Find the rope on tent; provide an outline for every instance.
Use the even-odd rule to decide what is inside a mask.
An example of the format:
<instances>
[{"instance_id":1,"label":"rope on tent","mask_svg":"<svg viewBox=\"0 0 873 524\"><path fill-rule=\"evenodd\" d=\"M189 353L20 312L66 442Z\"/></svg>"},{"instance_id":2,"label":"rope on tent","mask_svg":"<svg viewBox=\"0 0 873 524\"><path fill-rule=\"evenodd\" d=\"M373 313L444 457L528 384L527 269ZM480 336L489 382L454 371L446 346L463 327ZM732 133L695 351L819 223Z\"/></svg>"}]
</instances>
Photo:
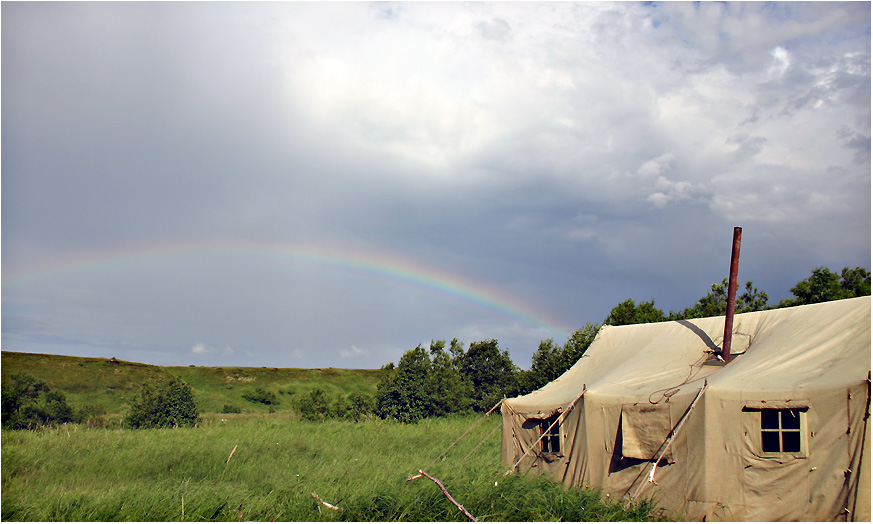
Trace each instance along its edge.
<instances>
[{"instance_id":1,"label":"rope on tent","mask_svg":"<svg viewBox=\"0 0 873 524\"><path fill-rule=\"evenodd\" d=\"M670 433L660 447L656 459L652 461L652 466L649 472L648 477L645 482L641 482L631 497L631 501L635 501L639 496L645 486L649 483L656 484L654 478L655 472L658 464L667 452L675 437L683 427L690 414L707 387L706 381L704 378L704 385L699 390L697 394L675 427Z\"/></svg>"},{"instance_id":2,"label":"rope on tent","mask_svg":"<svg viewBox=\"0 0 873 524\"><path fill-rule=\"evenodd\" d=\"M453 443L440 454L440 455L424 468L421 469L426 470L438 461L453 447L480 423L502 404L505 399L501 399L484 415L478 420L463 434ZM411 476L408 480L412 480Z\"/></svg>"},{"instance_id":3,"label":"rope on tent","mask_svg":"<svg viewBox=\"0 0 873 524\"><path fill-rule=\"evenodd\" d=\"M583 383L583 389L579 396L571 402L548 428L542 432L541 436L536 440L511 468L504 473L504 477L514 472L514 471L522 461L551 430L556 425L560 423L573 408L578 400L581 399L587 390L586 386Z\"/></svg>"},{"instance_id":4,"label":"rope on tent","mask_svg":"<svg viewBox=\"0 0 873 524\"><path fill-rule=\"evenodd\" d=\"M689 375L680 383L666 388L654 391L650 394L648 399L651 404L657 404L666 398L669 402L669 398L679 391L680 387L692 381L697 374L703 367L704 364L709 357L711 353L705 351L703 355L697 361L690 365ZM652 397L658 393L661 393L661 397L653 402Z\"/></svg>"},{"instance_id":5,"label":"rope on tent","mask_svg":"<svg viewBox=\"0 0 873 524\"><path fill-rule=\"evenodd\" d=\"M494 429L473 448L461 461L464 462L474 453L479 449L479 447L499 429L500 429L503 423L501 420Z\"/></svg>"}]
</instances>

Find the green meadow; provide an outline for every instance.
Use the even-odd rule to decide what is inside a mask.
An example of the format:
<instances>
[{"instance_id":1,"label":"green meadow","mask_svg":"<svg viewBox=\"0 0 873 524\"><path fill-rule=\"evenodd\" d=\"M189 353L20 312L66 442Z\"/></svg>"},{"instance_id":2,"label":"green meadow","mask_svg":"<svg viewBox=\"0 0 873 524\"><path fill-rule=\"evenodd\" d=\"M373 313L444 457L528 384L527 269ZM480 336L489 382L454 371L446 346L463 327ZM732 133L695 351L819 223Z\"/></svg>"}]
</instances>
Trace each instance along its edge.
<instances>
[{"instance_id":1,"label":"green meadow","mask_svg":"<svg viewBox=\"0 0 873 524\"><path fill-rule=\"evenodd\" d=\"M2 520L10 521L464 521L468 519L447 499L435 483L423 477L407 482L408 477L427 465L478 420L476 416L426 420L414 426L374 420L356 423L344 421L304 422L287 415L206 415L200 427L150 430L92 429L71 426L35 431L4 431L2 441ZM603 501L594 490L566 489L559 483L535 476L515 474L503 478L506 467L500 463L500 432L487 436L500 422L494 414L480 424L442 459L426 471L441 481L455 500L482 521L554 521L653 520L648 504L625 510L617 502ZM340 510L332 510L313 497L313 493ZM466 456L485 438L485 442L470 457Z\"/></svg>"},{"instance_id":2,"label":"green meadow","mask_svg":"<svg viewBox=\"0 0 873 524\"><path fill-rule=\"evenodd\" d=\"M92 405L109 414L119 414L125 411L131 399L147 381L176 376L192 386L199 411L203 413L219 413L226 405L239 408L242 413L265 414L271 412L294 412L293 399L317 388L332 394L366 393L373 395L384 373L380 370L344 369L337 368L315 369L253 367L163 367L103 358L86 358L2 351L0 373L5 384L13 374L28 373L44 381L53 389L63 392L70 406ZM246 401L242 395L253 393L258 388L275 395L279 403L270 406Z\"/></svg>"},{"instance_id":3,"label":"green meadow","mask_svg":"<svg viewBox=\"0 0 873 524\"><path fill-rule=\"evenodd\" d=\"M256 383L286 399L315 387L343 392L374 391L380 372L367 370L291 370L259 368L166 368L96 360L3 353L2 370L4 382L23 361L28 371L66 394L69 401L101 402L111 416L119 418L126 399L136 393L140 381L166 373L177 374L193 386L203 417L198 428L129 430L112 423L99 427L71 424L31 431L2 431L2 520L13 521L465 521L469 519L445 496L437 484L424 477L408 480L420 467L441 481L454 499L481 521L649 521L663 518L648 501L626 510L618 501L603 500L595 490L565 488L558 482L528 474L503 475L507 467L500 460L500 417L475 415L427 419L415 424L402 424L373 418L358 422L342 420L304 421L282 400L273 413L264 412L265 406L245 403L235 395ZM249 411L239 414L221 414L202 406L218 406L232 401ZM472 426L472 431L435 464L426 467Z\"/></svg>"}]
</instances>

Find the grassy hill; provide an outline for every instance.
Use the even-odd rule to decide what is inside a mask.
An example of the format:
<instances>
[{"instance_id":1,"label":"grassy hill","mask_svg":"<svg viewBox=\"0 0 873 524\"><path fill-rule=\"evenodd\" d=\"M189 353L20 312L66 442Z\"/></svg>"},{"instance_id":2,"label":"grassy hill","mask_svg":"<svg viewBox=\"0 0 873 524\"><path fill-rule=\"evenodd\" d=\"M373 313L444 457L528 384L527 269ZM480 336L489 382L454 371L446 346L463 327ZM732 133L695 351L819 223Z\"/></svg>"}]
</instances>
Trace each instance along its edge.
<instances>
[{"instance_id":1,"label":"grassy hill","mask_svg":"<svg viewBox=\"0 0 873 524\"><path fill-rule=\"evenodd\" d=\"M146 381L177 376L192 387L199 410L203 413L218 413L226 405L235 406L245 413L267 413L271 406L244 400L243 395L252 393L259 388L276 396L279 402L271 407L277 412L292 411L293 397L308 393L311 389L320 388L332 394L366 393L375 394L377 384L382 376L382 370L273 368L231 367L163 367L103 358L88 358L3 351L0 355L0 374L5 385L13 374L28 373L46 382L52 389L63 392L71 406L93 405L103 409L107 413L121 413L125 411L130 400Z\"/></svg>"}]
</instances>

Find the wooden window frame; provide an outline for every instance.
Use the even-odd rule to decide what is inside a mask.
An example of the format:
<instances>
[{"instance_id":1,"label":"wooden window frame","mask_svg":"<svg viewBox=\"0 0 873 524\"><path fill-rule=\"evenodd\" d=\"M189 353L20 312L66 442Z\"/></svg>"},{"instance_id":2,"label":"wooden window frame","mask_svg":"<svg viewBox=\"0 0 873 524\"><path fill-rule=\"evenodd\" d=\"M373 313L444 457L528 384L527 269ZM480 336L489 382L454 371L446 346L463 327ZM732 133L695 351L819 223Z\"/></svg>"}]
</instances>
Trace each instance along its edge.
<instances>
[{"instance_id":1,"label":"wooden window frame","mask_svg":"<svg viewBox=\"0 0 873 524\"><path fill-rule=\"evenodd\" d=\"M747 402L744 408L744 428L749 449L753 454L761 458L770 458L782 460L788 458L804 459L809 457L809 434L808 421L809 405L807 401L790 402L786 401L760 401L756 402ZM790 414L797 419L797 423L787 425L782 418ZM786 435L796 444L786 450Z\"/></svg>"}]
</instances>

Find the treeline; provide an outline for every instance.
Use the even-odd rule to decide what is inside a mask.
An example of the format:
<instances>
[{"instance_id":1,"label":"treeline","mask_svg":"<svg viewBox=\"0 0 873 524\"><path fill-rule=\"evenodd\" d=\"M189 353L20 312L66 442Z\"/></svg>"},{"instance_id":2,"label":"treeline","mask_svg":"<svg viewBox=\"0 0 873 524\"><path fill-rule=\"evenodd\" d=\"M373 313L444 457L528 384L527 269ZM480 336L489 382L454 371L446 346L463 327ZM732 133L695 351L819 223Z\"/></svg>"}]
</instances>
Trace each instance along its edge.
<instances>
[{"instance_id":1,"label":"treeline","mask_svg":"<svg viewBox=\"0 0 873 524\"><path fill-rule=\"evenodd\" d=\"M532 356L530 370L523 370L514 364L506 351L500 349L496 340L471 343L467 351L455 338L446 349L445 341L432 341L428 350L420 346L405 353L396 366L392 363L382 368L389 372L379 385L373 412L381 418L390 418L405 422L414 422L422 418L474 411L486 411L502 398L526 394L557 378L578 361L596 337L600 326L589 323L571 335L565 344L559 346L551 339L543 340ZM768 294L760 290L749 280L737 295L736 313L740 313L795 306L871 295L871 273L863 268L845 268L838 274L820 266L812 271L811 276L790 289L793 297L784 299L774 305L768 305ZM654 301L636 303L633 299L627 299L613 308L602 324L622 325L719 316L726 313L728 281L726 277L721 283L712 284L710 292L685 309L667 313L656 307Z\"/></svg>"}]
</instances>

